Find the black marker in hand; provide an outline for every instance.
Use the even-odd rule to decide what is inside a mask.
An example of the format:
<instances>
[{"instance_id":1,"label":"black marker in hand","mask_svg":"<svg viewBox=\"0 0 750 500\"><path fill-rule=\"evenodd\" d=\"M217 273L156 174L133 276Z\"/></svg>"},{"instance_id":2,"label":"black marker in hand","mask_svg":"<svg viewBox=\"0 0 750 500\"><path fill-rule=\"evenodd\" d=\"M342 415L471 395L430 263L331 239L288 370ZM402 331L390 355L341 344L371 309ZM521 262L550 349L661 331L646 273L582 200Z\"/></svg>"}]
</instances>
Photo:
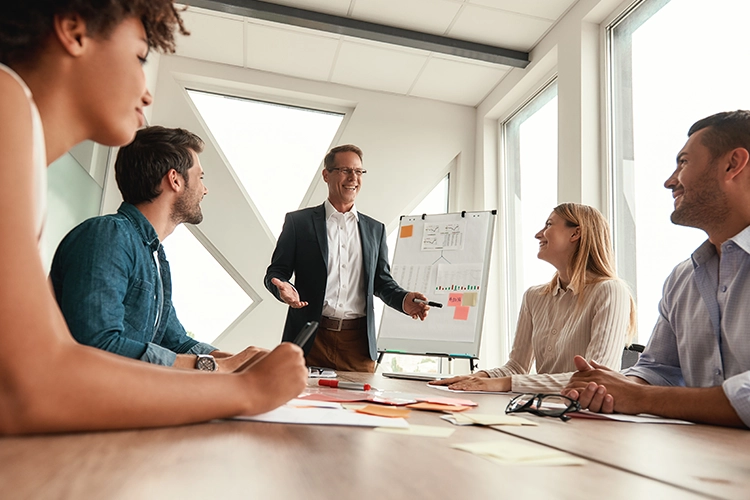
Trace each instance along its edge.
<instances>
[{"instance_id":1,"label":"black marker in hand","mask_svg":"<svg viewBox=\"0 0 750 500\"><path fill-rule=\"evenodd\" d=\"M411 299L416 303L420 303L425 304L431 307L442 308L443 304L431 301L428 301L420 299L415 297L415 298Z\"/></svg>"}]
</instances>

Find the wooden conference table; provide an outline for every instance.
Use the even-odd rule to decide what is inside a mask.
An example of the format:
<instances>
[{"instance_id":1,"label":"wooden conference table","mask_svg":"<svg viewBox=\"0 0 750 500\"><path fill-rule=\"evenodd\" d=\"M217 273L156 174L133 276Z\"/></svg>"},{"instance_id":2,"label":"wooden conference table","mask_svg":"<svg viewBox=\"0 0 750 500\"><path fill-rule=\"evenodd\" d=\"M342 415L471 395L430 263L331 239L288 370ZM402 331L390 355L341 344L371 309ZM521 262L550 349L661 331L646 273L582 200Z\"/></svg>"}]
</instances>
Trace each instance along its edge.
<instances>
[{"instance_id":1,"label":"wooden conference table","mask_svg":"<svg viewBox=\"0 0 750 500\"><path fill-rule=\"evenodd\" d=\"M432 499L537 498L571 499L594 498L748 498L750 494L750 435L748 431L697 426L638 424L574 419L564 423L556 419L527 416L541 424L536 427L503 427L501 431L473 426L452 426L433 412L412 411L409 423L455 428L453 435L446 439L379 433L367 428L295 425L237 421L221 421L165 429L10 438L0 438L0 498L108 499L161 498L375 499L424 498ZM501 466L472 454L450 448L450 444L492 440L554 447L587 459L586 465L565 467ZM379 375L346 373L340 379L373 383L376 388L409 392L435 391L420 382L385 379ZM503 413L508 395L471 395L480 406L470 412Z\"/></svg>"}]
</instances>

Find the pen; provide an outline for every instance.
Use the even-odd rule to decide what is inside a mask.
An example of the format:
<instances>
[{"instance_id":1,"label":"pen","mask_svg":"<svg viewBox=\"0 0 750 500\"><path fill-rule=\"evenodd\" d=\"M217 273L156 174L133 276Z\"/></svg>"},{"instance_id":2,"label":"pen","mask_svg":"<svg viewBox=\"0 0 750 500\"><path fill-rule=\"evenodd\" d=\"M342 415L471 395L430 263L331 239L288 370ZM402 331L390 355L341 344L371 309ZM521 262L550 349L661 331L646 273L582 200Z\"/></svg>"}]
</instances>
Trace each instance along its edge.
<instances>
[{"instance_id":1,"label":"pen","mask_svg":"<svg viewBox=\"0 0 750 500\"><path fill-rule=\"evenodd\" d=\"M431 301L427 301L420 299L416 298L412 298L413 302L425 304L431 307L442 308L443 304L436 302Z\"/></svg>"},{"instance_id":2,"label":"pen","mask_svg":"<svg viewBox=\"0 0 750 500\"><path fill-rule=\"evenodd\" d=\"M341 381L333 379L320 379L317 384L323 386L334 387L344 389L356 390L367 391L371 389L371 384L366 384Z\"/></svg>"}]
</instances>

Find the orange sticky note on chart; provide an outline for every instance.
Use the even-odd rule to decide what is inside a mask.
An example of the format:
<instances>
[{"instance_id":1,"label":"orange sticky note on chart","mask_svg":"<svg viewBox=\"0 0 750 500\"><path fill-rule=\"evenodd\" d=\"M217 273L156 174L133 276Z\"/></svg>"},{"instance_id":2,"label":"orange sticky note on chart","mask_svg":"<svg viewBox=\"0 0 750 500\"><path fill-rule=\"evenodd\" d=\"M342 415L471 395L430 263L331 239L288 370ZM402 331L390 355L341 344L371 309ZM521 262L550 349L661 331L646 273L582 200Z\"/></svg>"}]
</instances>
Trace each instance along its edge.
<instances>
[{"instance_id":1,"label":"orange sticky note on chart","mask_svg":"<svg viewBox=\"0 0 750 500\"><path fill-rule=\"evenodd\" d=\"M455 310L454 317L453 319L458 320L467 320L469 315L470 307L466 306L457 306Z\"/></svg>"},{"instance_id":2,"label":"orange sticky note on chart","mask_svg":"<svg viewBox=\"0 0 750 500\"><path fill-rule=\"evenodd\" d=\"M413 233L413 229L414 227L413 225L410 225L406 226L402 226L400 230L400 238L407 238L412 237Z\"/></svg>"},{"instance_id":3,"label":"orange sticky note on chart","mask_svg":"<svg viewBox=\"0 0 750 500\"><path fill-rule=\"evenodd\" d=\"M448 303L448 307L455 306L461 306L462 304L462 295L464 294L458 293L450 293L449 296Z\"/></svg>"}]
</instances>

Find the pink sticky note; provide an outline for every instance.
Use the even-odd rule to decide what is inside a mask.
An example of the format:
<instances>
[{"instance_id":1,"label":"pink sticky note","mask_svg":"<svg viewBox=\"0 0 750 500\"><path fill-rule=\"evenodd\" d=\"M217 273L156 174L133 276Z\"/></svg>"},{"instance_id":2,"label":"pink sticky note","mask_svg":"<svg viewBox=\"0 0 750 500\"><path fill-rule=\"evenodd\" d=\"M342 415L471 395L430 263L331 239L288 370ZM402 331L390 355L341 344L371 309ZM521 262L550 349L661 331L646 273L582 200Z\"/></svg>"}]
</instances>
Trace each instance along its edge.
<instances>
[{"instance_id":1,"label":"pink sticky note","mask_svg":"<svg viewBox=\"0 0 750 500\"><path fill-rule=\"evenodd\" d=\"M470 307L466 306L457 306L454 315L454 319L459 320L467 320L469 315Z\"/></svg>"},{"instance_id":2,"label":"pink sticky note","mask_svg":"<svg viewBox=\"0 0 750 500\"><path fill-rule=\"evenodd\" d=\"M462 304L462 294L460 293L450 293L449 296L448 303L448 307L455 306L461 306Z\"/></svg>"}]
</instances>

